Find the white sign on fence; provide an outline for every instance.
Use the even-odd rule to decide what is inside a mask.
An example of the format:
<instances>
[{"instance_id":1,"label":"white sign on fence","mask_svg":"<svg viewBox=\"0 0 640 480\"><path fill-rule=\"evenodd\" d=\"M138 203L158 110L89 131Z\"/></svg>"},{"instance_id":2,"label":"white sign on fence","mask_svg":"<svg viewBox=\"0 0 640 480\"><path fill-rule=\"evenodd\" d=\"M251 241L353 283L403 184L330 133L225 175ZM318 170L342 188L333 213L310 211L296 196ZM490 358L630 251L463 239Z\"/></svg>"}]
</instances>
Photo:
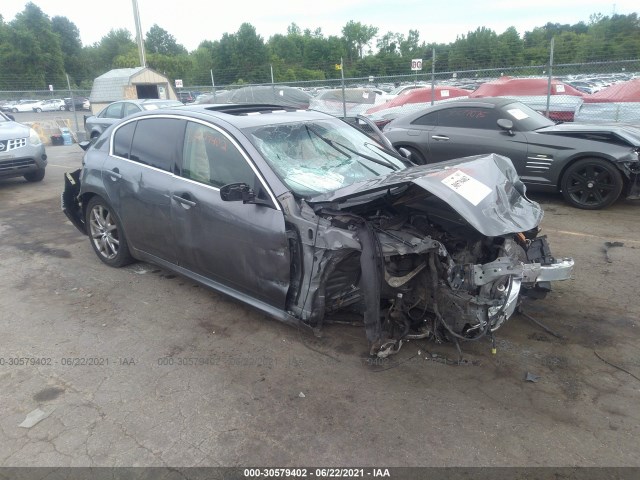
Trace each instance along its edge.
<instances>
[{"instance_id":1,"label":"white sign on fence","mask_svg":"<svg viewBox=\"0 0 640 480\"><path fill-rule=\"evenodd\" d=\"M175 87L178 88L183 88L183 83L182 79L175 79Z\"/></svg>"},{"instance_id":2,"label":"white sign on fence","mask_svg":"<svg viewBox=\"0 0 640 480\"><path fill-rule=\"evenodd\" d=\"M411 64L411 70L413 71L417 71L422 70L422 66L423 60L421 59L412 59Z\"/></svg>"}]
</instances>

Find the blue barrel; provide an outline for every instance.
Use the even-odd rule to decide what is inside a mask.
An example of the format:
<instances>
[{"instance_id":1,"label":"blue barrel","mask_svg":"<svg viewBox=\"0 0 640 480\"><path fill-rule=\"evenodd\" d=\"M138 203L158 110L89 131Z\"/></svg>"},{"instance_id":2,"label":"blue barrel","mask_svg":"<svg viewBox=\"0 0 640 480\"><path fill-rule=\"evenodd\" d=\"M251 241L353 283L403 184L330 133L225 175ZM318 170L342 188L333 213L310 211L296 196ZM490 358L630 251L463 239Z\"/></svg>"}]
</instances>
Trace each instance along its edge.
<instances>
[{"instance_id":1,"label":"blue barrel","mask_svg":"<svg viewBox=\"0 0 640 480\"><path fill-rule=\"evenodd\" d=\"M62 135L63 145L71 145L73 144L73 140L71 136L70 130L67 128L60 128L61 133Z\"/></svg>"}]
</instances>

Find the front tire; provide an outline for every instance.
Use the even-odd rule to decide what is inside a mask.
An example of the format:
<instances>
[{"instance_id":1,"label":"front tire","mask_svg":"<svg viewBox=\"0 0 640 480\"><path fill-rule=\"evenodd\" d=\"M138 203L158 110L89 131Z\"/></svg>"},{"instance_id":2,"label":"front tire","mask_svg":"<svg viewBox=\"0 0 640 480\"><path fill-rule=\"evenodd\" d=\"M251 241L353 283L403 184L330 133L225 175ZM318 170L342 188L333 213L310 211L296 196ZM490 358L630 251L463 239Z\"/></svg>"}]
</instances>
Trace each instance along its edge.
<instances>
[{"instance_id":1,"label":"front tire","mask_svg":"<svg viewBox=\"0 0 640 480\"><path fill-rule=\"evenodd\" d=\"M562 193L566 201L573 206L581 209L592 210L605 208L611 205L619 198L623 188L623 181L621 173L611 162L597 158L588 158L577 161L568 167L562 176L561 187Z\"/></svg>"},{"instance_id":2,"label":"front tire","mask_svg":"<svg viewBox=\"0 0 640 480\"><path fill-rule=\"evenodd\" d=\"M39 182L43 180L45 176L45 169L40 169L38 170L32 171L25 174L24 177L28 182Z\"/></svg>"},{"instance_id":3,"label":"front tire","mask_svg":"<svg viewBox=\"0 0 640 480\"><path fill-rule=\"evenodd\" d=\"M36 108L36 112L38 113L42 113L42 109L40 108Z\"/></svg>"},{"instance_id":4,"label":"front tire","mask_svg":"<svg viewBox=\"0 0 640 480\"><path fill-rule=\"evenodd\" d=\"M120 222L112 210L111 206L106 203L101 197L92 197L86 208L86 224L88 228L88 232L91 245L98 258L107 265L118 268L127 265L133 261L128 246L125 235Z\"/></svg>"},{"instance_id":5,"label":"front tire","mask_svg":"<svg viewBox=\"0 0 640 480\"><path fill-rule=\"evenodd\" d=\"M65 111L66 110L65 106L60 106L60 111Z\"/></svg>"}]
</instances>

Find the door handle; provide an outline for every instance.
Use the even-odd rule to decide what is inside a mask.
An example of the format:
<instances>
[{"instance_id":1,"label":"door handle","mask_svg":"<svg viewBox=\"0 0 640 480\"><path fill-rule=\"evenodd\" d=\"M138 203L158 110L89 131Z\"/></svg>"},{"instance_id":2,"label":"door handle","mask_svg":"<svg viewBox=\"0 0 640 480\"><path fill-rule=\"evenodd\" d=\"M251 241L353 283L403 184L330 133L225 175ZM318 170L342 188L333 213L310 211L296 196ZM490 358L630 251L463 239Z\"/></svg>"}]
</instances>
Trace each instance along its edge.
<instances>
[{"instance_id":1,"label":"door handle","mask_svg":"<svg viewBox=\"0 0 640 480\"><path fill-rule=\"evenodd\" d=\"M109 175L113 181L115 181L122 178L122 176L119 172L119 169L116 167L108 172Z\"/></svg>"},{"instance_id":2,"label":"door handle","mask_svg":"<svg viewBox=\"0 0 640 480\"><path fill-rule=\"evenodd\" d=\"M449 137L442 135L432 135L432 137L431 138L435 140L441 140L445 141L449 140Z\"/></svg>"},{"instance_id":3,"label":"door handle","mask_svg":"<svg viewBox=\"0 0 640 480\"><path fill-rule=\"evenodd\" d=\"M183 207L187 208L195 207L197 203L191 199L190 195L187 193L185 193L181 195L177 195L175 194L171 197L179 203L183 205Z\"/></svg>"}]
</instances>

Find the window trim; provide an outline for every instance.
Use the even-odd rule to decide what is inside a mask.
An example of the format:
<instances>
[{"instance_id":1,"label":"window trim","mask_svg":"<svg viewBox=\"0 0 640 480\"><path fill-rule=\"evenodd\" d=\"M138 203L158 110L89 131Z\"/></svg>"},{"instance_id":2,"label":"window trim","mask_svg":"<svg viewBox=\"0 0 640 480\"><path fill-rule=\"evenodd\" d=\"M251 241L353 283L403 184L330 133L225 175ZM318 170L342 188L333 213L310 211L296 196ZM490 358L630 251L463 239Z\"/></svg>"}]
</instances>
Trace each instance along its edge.
<instances>
[{"instance_id":1,"label":"window trim","mask_svg":"<svg viewBox=\"0 0 640 480\"><path fill-rule=\"evenodd\" d=\"M173 114L161 114L159 115L144 115L135 117L124 121L116 126L110 136L109 141L109 156L115 158L170 175L176 178L215 190L219 192L220 188L190 179L178 174L164 170L129 159L114 154L114 137L119 129L130 123L146 119L168 118L195 122L216 130L226 137L230 142L239 152L250 167L267 193L276 210L283 211L273 192L253 162L245 151L235 139L227 132L218 126L201 119ZM184 159L180 157L180 172L181 174ZM135 129L133 138L135 137Z\"/></svg>"}]
</instances>

